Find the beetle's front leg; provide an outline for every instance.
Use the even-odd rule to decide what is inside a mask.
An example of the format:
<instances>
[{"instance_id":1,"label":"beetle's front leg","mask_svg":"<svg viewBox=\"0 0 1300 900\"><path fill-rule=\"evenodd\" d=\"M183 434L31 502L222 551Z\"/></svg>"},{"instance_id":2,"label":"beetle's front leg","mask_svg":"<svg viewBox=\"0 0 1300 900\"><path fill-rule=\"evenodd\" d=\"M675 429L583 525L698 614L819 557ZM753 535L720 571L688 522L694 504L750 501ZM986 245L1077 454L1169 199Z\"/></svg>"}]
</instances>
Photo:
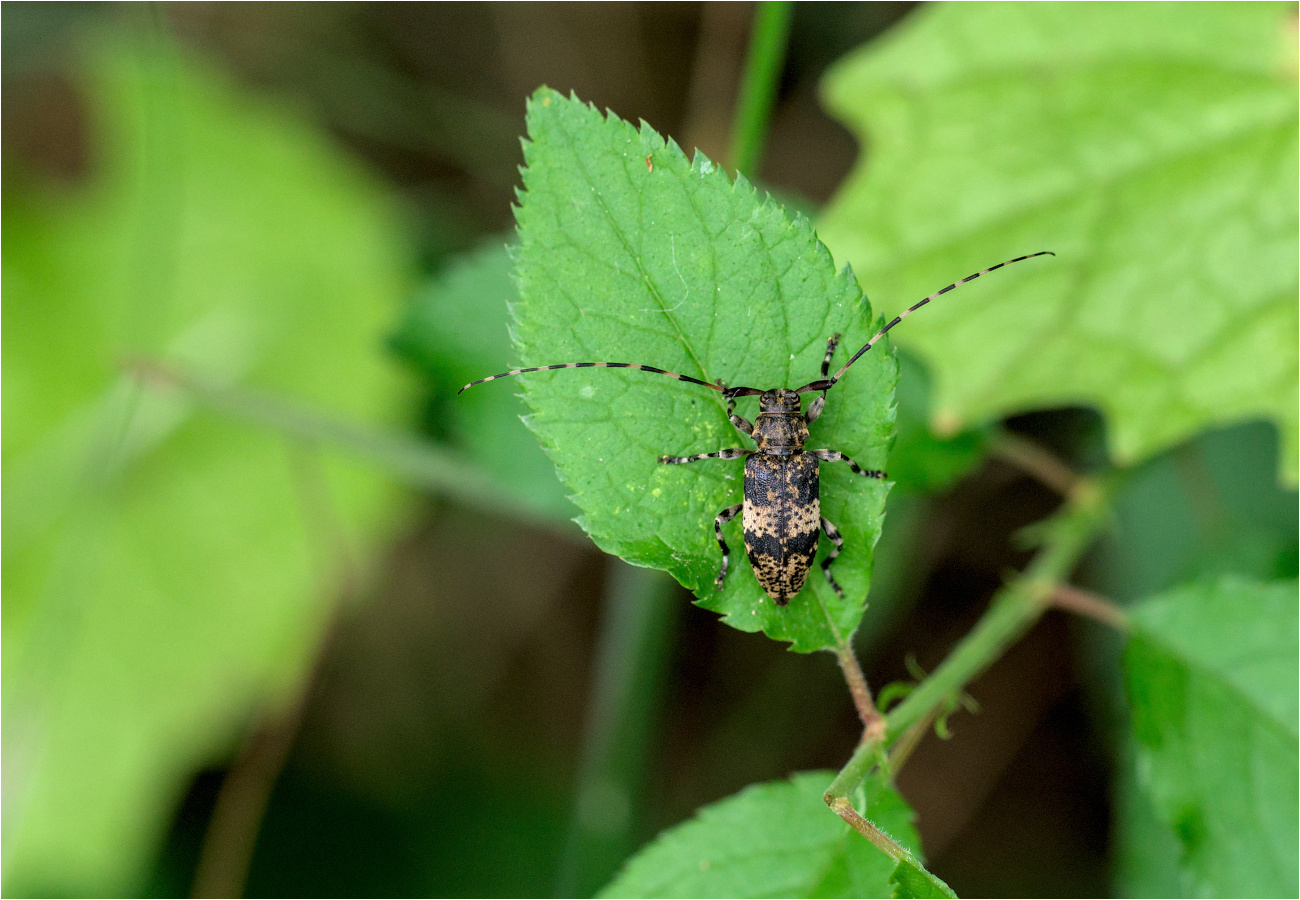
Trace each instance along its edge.
<instances>
[{"instance_id":1,"label":"beetle's front leg","mask_svg":"<svg viewBox=\"0 0 1300 900\"><path fill-rule=\"evenodd\" d=\"M727 413L730 423L744 434L752 437L753 429L752 423L748 420L734 413L736 402L736 397L727 394Z\"/></svg>"},{"instance_id":2,"label":"beetle's front leg","mask_svg":"<svg viewBox=\"0 0 1300 900\"><path fill-rule=\"evenodd\" d=\"M837 332L828 341L827 349L820 369L821 379L827 379L830 363L841 336ZM826 401L826 391L824 390L810 405L805 416L805 421L810 424L820 416Z\"/></svg>"},{"instance_id":3,"label":"beetle's front leg","mask_svg":"<svg viewBox=\"0 0 1300 900\"><path fill-rule=\"evenodd\" d=\"M841 461L847 462L851 470L855 474L877 479L883 479L887 477L885 472L878 470L871 470L863 469L847 456L840 452L827 449L816 449L807 451L820 460L828 462Z\"/></svg>"}]
</instances>

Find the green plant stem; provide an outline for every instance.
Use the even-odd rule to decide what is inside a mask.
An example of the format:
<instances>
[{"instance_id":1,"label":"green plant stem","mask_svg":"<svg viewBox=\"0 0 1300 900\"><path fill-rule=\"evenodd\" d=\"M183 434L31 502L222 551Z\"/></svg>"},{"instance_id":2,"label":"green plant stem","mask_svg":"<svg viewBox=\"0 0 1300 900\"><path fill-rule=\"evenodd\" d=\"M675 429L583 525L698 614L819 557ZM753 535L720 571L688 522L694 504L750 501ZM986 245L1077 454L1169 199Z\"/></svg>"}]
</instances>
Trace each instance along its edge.
<instances>
[{"instance_id":1,"label":"green plant stem","mask_svg":"<svg viewBox=\"0 0 1300 900\"><path fill-rule=\"evenodd\" d=\"M877 738L866 734L853 755L826 791L825 802L840 812L836 805L850 796L882 759L887 740L905 735L910 727L933 716L940 706L999 658L1013 642L1026 632L1051 604L1057 591L1108 519L1111 498L1119 478L1116 474L1100 480L1080 479L1074 485L1063 509L1045 524L1043 547L1025 572L996 593L989 610L938 668L885 716L886 732Z\"/></svg>"},{"instance_id":2,"label":"green plant stem","mask_svg":"<svg viewBox=\"0 0 1300 900\"><path fill-rule=\"evenodd\" d=\"M557 897L588 896L605 883L635 846L637 801L644 784L650 741L660 700L676 612L680 607L674 582L663 572L632 566L611 557L604 608L597 641L597 655L574 807L555 891Z\"/></svg>"},{"instance_id":3,"label":"green plant stem","mask_svg":"<svg viewBox=\"0 0 1300 900\"><path fill-rule=\"evenodd\" d=\"M1080 481L1074 488L1063 510L1046 524L1044 545L1027 570L996 594L988 611L933 674L919 685L886 716L889 734L895 736L937 707L981 673L1033 624L1050 604L1056 589L1068 576L1107 520L1113 484L1108 482Z\"/></svg>"},{"instance_id":4,"label":"green plant stem","mask_svg":"<svg viewBox=\"0 0 1300 900\"><path fill-rule=\"evenodd\" d=\"M759 3L748 49L740 96L734 121L729 163L733 169L752 178L758 171L774 103L777 84L784 62L793 4L787 0L771 0Z\"/></svg>"},{"instance_id":5,"label":"green plant stem","mask_svg":"<svg viewBox=\"0 0 1300 900\"><path fill-rule=\"evenodd\" d=\"M241 420L268 427L286 436L339 448L382 467L414 485L460 501L477 508L484 508L542 525L567 536L577 536L577 531L530 509L483 472L433 444L412 437L381 432L345 422L277 396L241 388L217 386L176 367L155 361L138 359L127 362L123 367L145 386L182 391L198 403Z\"/></svg>"}]
</instances>

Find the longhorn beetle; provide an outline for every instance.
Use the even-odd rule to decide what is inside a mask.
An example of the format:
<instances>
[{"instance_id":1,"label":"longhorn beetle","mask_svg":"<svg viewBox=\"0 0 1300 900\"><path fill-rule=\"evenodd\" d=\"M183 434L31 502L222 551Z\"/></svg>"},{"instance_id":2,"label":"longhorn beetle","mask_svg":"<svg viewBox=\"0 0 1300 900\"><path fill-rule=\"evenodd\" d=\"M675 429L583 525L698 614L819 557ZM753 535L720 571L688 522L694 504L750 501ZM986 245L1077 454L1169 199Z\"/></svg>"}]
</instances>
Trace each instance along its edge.
<instances>
[{"instance_id":1,"label":"longhorn beetle","mask_svg":"<svg viewBox=\"0 0 1300 900\"><path fill-rule=\"evenodd\" d=\"M832 376L827 377L840 334L830 337L818 379L794 390L729 387L647 365L612 362L580 362L516 369L471 382L459 391L498 379L532 372L571 368L625 368L663 375L718 391L726 398L728 419L739 431L755 440L756 449L733 448L681 457L660 456L660 464L684 464L706 459L745 460L744 501L720 511L713 526L723 559L714 585L721 590L728 570L729 549L721 530L740 511L745 549L758 583L778 606L784 606L802 589L823 531L833 546L821 564L827 580L841 598L845 594L830 572L830 564L840 553L844 542L836 527L820 514L819 485L819 462L845 461L854 474L883 480L885 472L863 469L843 453L828 449L804 450L809 425L823 412L827 393L859 358L911 313L950 290L1005 266L1052 252L1042 251L996 264L942 288L901 313L881 329ZM759 396L760 412L753 423L734 413L737 397ZM799 395L808 392L821 392L803 413Z\"/></svg>"}]
</instances>

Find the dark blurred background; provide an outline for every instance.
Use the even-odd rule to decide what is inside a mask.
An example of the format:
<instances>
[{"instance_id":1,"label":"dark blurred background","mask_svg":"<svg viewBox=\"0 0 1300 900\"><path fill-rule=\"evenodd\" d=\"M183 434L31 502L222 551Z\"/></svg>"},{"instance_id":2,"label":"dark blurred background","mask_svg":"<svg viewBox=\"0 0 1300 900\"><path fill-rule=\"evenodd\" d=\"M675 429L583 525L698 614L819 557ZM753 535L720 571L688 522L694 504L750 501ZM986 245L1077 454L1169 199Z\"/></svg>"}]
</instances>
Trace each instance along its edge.
<instances>
[{"instance_id":1,"label":"dark blurred background","mask_svg":"<svg viewBox=\"0 0 1300 900\"><path fill-rule=\"evenodd\" d=\"M301 709L255 722L223 766L195 773L153 865L147 891L156 896L189 894L220 794L271 789L251 858L248 895L544 895L597 889L627 853L696 809L752 783L847 761L861 729L831 655L796 656L762 636L734 632L674 588L645 656L651 677L642 697L644 756L603 848L574 849L574 807L605 612L633 576L572 530L527 523L427 496L403 533L383 552L377 584L342 613L328 634ZM76 185L96 168L71 37L101 24L164 34L225 69L250 91L293 106L382 177L406 209L421 279L435 276L453 255L511 228L525 97L544 82L723 160L754 7L748 3L29 4L4 3L3 147L7 187L28 174ZM1115 670L1116 641L1097 626L1053 612L969 690L979 710L953 715L951 740L925 739L900 776L934 869L962 896L1100 896L1119 890L1108 842L1114 820L1111 787L1123 741L1114 717L1119 688L1095 673ZM931 670L981 613L994 590L1028 558L1016 531L1051 513L1053 493L1006 463L990 459L935 495L896 491L859 648L873 687ZM1123 601L1157 581L1123 536L1144 528L1167 535L1161 565L1199 566L1209 534L1258 509L1293 503L1270 484L1273 431L1250 425L1203 439L1145 468L1120 512L1134 527L1092 555L1087 583ZM795 9L787 59L759 183L812 214L830 197L858 156L857 143L817 104L818 79L833 61L909 16L910 3L800 3ZM1100 461L1102 423L1086 409L1022 417L1008 424L1084 469ZM1186 525L1203 496L1205 470L1218 487L1205 527ZM411 427L430 428L429 406L410 411Z\"/></svg>"}]
</instances>

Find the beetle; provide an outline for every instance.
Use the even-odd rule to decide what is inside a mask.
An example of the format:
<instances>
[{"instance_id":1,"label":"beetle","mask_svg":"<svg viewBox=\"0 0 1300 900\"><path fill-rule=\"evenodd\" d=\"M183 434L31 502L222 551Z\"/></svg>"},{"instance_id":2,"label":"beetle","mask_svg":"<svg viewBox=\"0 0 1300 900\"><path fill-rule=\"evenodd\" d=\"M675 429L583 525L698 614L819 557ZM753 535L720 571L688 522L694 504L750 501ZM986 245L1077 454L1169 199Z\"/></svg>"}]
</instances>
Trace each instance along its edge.
<instances>
[{"instance_id":1,"label":"beetle","mask_svg":"<svg viewBox=\"0 0 1300 900\"><path fill-rule=\"evenodd\" d=\"M727 387L724 381L713 383L648 365L616 362L580 362L514 369L471 382L458 391L499 379L534 372L573 368L625 368L662 375L722 392L729 420L738 431L754 440L756 449L733 448L687 456L660 456L660 464L686 464L707 459L732 460L745 458L743 502L725 508L714 519L714 531L723 559L714 585L721 590L728 571L730 551L721 529L740 512L746 552L757 581L778 606L785 606L802 588L817 552L820 535L824 532L833 546L820 565L830 585L841 598L845 595L829 568L844 546L843 538L833 524L820 514L819 467L820 462L846 462L853 474L876 479L886 478L883 471L862 468L845 454L832 449L805 449L810 425L822 414L828 391L835 386L851 366L906 317L938 297L966 283L1005 266L1043 255L1056 255L1050 251L1040 251L996 264L942 288L899 314L858 350L832 377L827 374L841 335L830 337L820 370L820 378L795 389L777 388ZM735 413L737 397L759 396L759 413L753 423ZM801 393L819 392L805 413L801 408Z\"/></svg>"}]
</instances>

